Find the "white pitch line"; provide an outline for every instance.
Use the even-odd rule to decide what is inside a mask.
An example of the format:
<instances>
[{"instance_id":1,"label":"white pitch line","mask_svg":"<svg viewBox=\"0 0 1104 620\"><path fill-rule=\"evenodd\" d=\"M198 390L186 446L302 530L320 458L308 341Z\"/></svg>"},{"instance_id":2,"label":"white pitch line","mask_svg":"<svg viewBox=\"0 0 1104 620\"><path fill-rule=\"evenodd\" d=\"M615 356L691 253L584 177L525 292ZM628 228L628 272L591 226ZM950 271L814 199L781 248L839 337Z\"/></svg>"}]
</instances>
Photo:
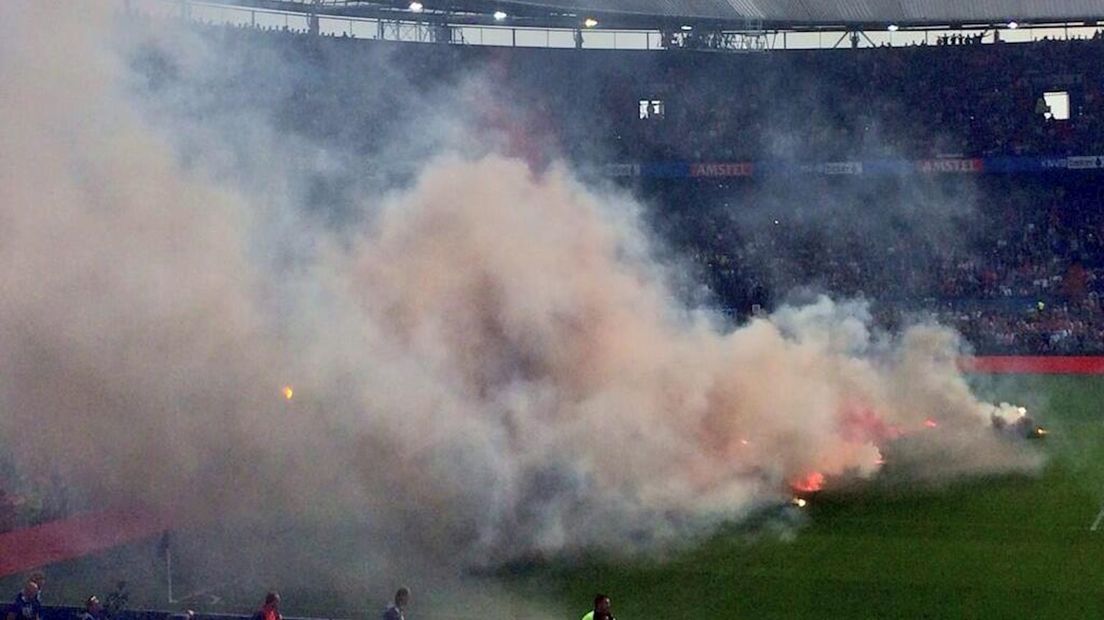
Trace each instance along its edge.
<instances>
[{"instance_id":1,"label":"white pitch line","mask_svg":"<svg viewBox=\"0 0 1104 620\"><path fill-rule=\"evenodd\" d=\"M1102 505L1101 509L1090 527L1090 531L1096 531L1104 519L1104 505Z\"/></svg>"}]
</instances>

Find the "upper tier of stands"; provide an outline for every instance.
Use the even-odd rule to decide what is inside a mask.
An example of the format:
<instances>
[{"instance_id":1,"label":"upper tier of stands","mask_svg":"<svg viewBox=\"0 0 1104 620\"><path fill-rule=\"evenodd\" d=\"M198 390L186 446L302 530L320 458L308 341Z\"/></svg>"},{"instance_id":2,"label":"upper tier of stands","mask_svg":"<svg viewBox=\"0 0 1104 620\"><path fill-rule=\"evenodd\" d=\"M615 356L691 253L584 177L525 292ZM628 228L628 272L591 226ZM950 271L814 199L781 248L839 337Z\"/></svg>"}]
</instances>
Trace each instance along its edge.
<instances>
[{"instance_id":1,"label":"upper tier of stands","mask_svg":"<svg viewBox=\"0 0 1104 620\"><path fill-rule=\"evenodd\" d=\"M506 148L539 166L552 157L564 157L585 169L608 163L728 162L736 165L732 178L682 179L630 177L626 181L650 206L650 219L667 243L702 269L718 305L740 315L775 305L802 287L874 300L877 317L889 325L912 313L934 313L955 325L983 352L1104 353L1104 316L1098 298L1104 287L1104 253L1097 176L1104 168L1093 156L1104 152L1104 39L1045 41L1031 44L941 45L865 50L797 51L745 55L682 51L615 51L510 49L378 42L230 27L208 27L202 32L236 60L211 79L216 96L192 108L238 105L270 110L287 130L358 153L375 154L394 146L402 131L429 116L445 117L508 136ZM860 160L951 163L941 175L917 175L913 167L889 167L877 178L857 168L800 168L801 164ZM981 158L1019 157L1062 164L1057 172L1010 167L1001 174L981 175ZM796 178L739 178L749 162L787 162L807 172ZM154 57L142 59L153 89L171 86L174 70ZM1044 93L1064 93L1069 111L1052 109ZM326 178L319 184L340 186L340 179Z\"/></svg>"}]
</instances>

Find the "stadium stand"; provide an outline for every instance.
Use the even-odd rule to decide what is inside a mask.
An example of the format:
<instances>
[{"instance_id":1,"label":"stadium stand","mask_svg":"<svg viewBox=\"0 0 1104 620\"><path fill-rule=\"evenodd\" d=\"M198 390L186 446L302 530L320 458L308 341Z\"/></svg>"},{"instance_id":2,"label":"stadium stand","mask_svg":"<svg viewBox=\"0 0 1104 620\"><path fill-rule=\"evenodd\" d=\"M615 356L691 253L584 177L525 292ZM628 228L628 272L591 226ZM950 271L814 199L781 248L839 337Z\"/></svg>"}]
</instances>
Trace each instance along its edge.
<instances>
[{"instance_id":1,"label":"stadium stand","mask_svg":"<svg viewBox=\"0 0 1104 620\"><path fill-rule=\"evenodd\" d=\"M501 87L502 110L527 110L506 121L526 145L517 151L534 162L562 156L584 170L605 170L642 197L666 244L701 269L714 294L711 302L740 318L778 304L800 287L872 299L877 320L891 326L912 315L933 315L959 329L979 353L1065 354L1104 353L1104 253L1096 176L1104 165L1104 81L1103 38L980 45L963 38L901 48L732 54L685 51L618 51L507 49L391 43L226 26L206 26L201 31L239 57L264 59L225 78L251 83L263 94L272 57L251 52L263 47L284 62L309 62L314 70L311 82L282 85L278 92L256 95L276 98L282 124L309 137L366 154L376 152L394 138L376 129L385 117L399 127L418 111L401 109L388 94L415 91L428 99L482 67ZM814 205L842 222L867 219L865 209L886 225L873 245L869 228L836 226L828 239L821 233L826 218L808 215ZM969 232L950 244L936 241L937 231L922 231L926 207ZM155 87L169 72L152 59L143 59ZM1057 110L1047 93L1060 95L1065 109ZM344 80L347 75L372 75L372 80ZM352 110L346 101L367 102ZM803 192L779 190L797 184Z\"/></svg>"}]
</instances>

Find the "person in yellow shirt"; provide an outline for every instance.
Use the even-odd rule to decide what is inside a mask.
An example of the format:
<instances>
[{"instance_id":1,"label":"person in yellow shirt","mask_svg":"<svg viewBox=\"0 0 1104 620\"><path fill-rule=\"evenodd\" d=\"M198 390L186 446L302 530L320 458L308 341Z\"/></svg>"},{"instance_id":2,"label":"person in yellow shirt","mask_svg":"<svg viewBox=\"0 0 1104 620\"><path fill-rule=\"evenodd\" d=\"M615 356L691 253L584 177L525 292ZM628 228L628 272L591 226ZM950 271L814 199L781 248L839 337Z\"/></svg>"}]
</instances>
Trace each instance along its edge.
<instances>
[{"instance_id":1,"label":"person in yellow shirt","mask_svg":"<svg viewBox=\"0 0 1104 620\"><path fill-rule=\"evenodd\" d=\"M611 601L609 597L603 594L596 594L594 601L594 609L583 616L582 620L615 620L611 611Z\"/></svg>"}]
</instances>

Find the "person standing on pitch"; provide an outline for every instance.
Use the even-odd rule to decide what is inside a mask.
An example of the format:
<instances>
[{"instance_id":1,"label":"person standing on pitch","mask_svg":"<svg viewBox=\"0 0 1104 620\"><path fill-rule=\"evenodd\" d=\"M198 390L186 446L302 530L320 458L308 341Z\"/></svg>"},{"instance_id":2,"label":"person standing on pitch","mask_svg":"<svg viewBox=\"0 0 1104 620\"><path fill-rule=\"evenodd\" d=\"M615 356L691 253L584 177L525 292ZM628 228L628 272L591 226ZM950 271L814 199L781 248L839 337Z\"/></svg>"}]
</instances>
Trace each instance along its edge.
<instances>
[{"instance_id":1,"label":"person standing on pitch","mask_svg":"<svg viewBox=\"0 0 1104 620\"><path fill-rule=\"evenodd\" d=\"M283 620L279 611L280 597L278 593L274 591L270 591L266 595L264 602L260 609L253 615L252 620Z\"/></svg>"},{"instance_id":2,"label":"person standing on pitch","mask_svg":"<svg viewBox=\"0 0 1104 620\"><path fill-rule=\"evenodd\" d=\"M611 601L609 597L603 594L596 594L594 601L594 609L583 616L582 620L615 620L611 610Z\"/></svg>"},{"instance_id":3,"label":"person standing on pitch","mask_svg":"<svg viewBox=\"0 0 1104 620\"><path fill-rule=\"evenodd\" d=\"M405 620L405 610L410 598L410 589L404 586L398 589L395 595L393 603L389 604L381 616L382 620Z\"/></svg>"},{"instance_id":4,"label":"person standing on pitch","mask_svg":"<svg viewBox=\"0 0 1104 620\"><path fill-rule=\"evenodd\" d=\"M36 599L40 606L42 605L42 595L46 582L46 576L44 572L40 571L37 571L31 574L30 580L34 582L39 588Z\"/></svg>"},{"instance_id":5,"label":"person standing on pitch","mask_svg":"<svg viewBox=\"0 0 1104 620\"><path fill-rule=\"evenodd\" d=\"M93 595L86 598L85 607L85 611L80 615L80 620L103 620L104 618L103 607L98 597Z\"/></svg>"},{"instance_id":6,"label":"person standing on pitch","mask_svg":"<svg viewBox=\"0 0 1104 620\"><path fill-rule=\"evenodd\" d=\"M39 591L39 587L36 582L32 580L28 580L25 585L23 590L20 591L11 605L6 615L6 620L40 620L41 616L41 604L38 597Z\"/></svg>"}]
</instances>

